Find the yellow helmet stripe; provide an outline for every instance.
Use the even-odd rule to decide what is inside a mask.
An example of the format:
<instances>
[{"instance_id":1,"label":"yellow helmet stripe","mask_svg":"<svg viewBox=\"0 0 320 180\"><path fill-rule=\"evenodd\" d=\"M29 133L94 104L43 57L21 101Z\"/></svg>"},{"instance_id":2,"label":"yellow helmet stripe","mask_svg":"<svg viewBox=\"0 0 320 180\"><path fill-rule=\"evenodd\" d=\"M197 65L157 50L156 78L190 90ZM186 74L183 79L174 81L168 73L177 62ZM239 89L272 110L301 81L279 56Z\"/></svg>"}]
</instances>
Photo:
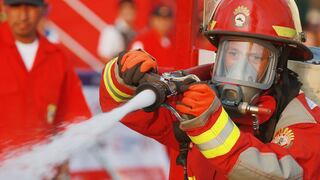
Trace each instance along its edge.
<instances>
[{"instance_id":1,"label":"yellow helmet stripe","mask_svg":"<svg viewBox=\"0 0 320 180\"><path fill-rule=\"evenodd\" d=\"M210 22L209 30L213 30L215 27L217 22L213 20Z\"/></svg>"},{"instance_id":2,"label":"yellow helmet stripe","mask_svg":"<svg viewBox=\"0 0 320 180\"><path fill-rule=\"evenodd\" d=\"M286 27L280 26L272 26L275 31L276 31L277 35L281 37L292 38L296 37L297 33L298 32L294 29Z\"/></svg>"}]
</instances>

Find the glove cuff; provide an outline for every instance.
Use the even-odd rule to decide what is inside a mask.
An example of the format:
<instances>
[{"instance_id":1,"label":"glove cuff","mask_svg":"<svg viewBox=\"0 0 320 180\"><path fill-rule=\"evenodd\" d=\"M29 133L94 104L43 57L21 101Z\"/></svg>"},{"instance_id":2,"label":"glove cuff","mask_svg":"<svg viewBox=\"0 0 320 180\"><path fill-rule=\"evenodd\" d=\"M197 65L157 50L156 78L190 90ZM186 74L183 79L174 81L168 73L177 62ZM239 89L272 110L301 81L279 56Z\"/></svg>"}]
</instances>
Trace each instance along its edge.
<instances>
[{"instance_id":1,"label":"glove cuff","mask_svg":"<svg viewBox=\"0 0 320 180\"><path fill-rule=\"evenodd\" d=\"M128 100L131 98L135 91L135 87L126 85L123 80L119 75L117 62L118 58L115 58L108 63L107 63L105 68L103 72L103 81L106 89L112 98L117 102L123 102Z\"/></svg>"},{"instance_id":2,"label":"glove cuff","mask_svg":"<svg viewBox=\"0 0 320 180\"><path fill-rule=\"evenodd\" d=\"M181 121L180 124L180 128L185 131L187 131L193 129L202 127L206 125L206 124L213 112L216 112L221 106L221 104L218 98L215 97L214 101L213 102L208 109L199 116L189 120Z\"/></svg>"}]
</instances>

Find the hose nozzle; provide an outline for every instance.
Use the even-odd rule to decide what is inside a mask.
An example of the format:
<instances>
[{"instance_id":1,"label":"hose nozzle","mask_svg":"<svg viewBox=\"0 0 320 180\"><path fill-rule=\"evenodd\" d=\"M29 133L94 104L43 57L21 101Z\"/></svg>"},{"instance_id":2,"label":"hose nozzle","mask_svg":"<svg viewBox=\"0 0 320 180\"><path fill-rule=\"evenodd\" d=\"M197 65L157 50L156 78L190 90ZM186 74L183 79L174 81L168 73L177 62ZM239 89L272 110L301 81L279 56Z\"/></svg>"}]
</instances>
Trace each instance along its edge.
<instances>
[{"instance_id":1,"label":"hose nozzle","mask_svg":"<svg viewBox=\"0 0 320 180\"><path fill-rule=\"evenodd\" d=\"M140 83L136 91L136 94L143 91L143 90L148 89L153 90L156 95L156 102L152 105L143 109L147 112L149 112L153 111L158 108L166 101L167 97L173 96L183 92L185 91L187 86L195 82L197 82L201 80L195 75L191 74L187 74L187 75L182 71L175 71L177 72L163 73L162 76L161 76L157 74L146 74L143 82Z\"/></svg>"}]
</instances>

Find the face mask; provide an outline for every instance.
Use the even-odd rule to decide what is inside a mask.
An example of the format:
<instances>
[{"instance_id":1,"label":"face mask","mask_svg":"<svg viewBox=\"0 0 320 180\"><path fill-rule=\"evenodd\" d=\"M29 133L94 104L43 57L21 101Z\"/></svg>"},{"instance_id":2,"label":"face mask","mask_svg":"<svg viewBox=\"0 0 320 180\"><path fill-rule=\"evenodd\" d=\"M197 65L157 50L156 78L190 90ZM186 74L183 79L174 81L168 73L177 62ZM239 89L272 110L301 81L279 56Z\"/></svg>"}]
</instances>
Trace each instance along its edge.
<instances>
[{"instance_id":1,"label":"face mask","mask_svg":"<svg viewBox=\"0 0 320 180\"><path fill-rule=\"evenodd\" d=\"M258 75L256 70L254 68L250 63L244 63L248 60L237 60L239 61L235 63L228 69L226 69L226 75L225 75L227 78L239 80L250 82L256 82L257 76Z\"/></svg>"},{"instance_id":2,"label":"face mask","mask_svg":"<svg viewBox=\"0 0 320 180\"><path fill-rule=\"evenodd\" d=\"M242 87L250 87L263 90L269 89L272 85L276 73L275 68L277 62L278 52L276 48L271 44L267 42L248 38L238 39L234 37L225 37L220 43L215 62L212 79L214 83L231 84L238 85Z\"/></svg>"}]
</instances>

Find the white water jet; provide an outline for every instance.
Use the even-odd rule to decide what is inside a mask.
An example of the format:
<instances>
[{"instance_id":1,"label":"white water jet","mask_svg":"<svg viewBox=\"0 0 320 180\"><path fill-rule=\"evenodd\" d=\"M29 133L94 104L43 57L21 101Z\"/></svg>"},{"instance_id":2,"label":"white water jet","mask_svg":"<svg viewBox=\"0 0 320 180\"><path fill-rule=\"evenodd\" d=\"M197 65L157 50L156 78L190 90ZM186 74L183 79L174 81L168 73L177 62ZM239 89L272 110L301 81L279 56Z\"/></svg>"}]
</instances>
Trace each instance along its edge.
<instances>
[{"instance_id":1,"label":"white water jet","mask_svg":"<svg viewBox=\"0 0 320 180\"><path fill-rule=\"evenodd\" d=\"M152 105L156 101L156 96L154 92L150 90L144 90L122 106L107 113L103 113L93 117L89 120L77 124L71 125L67 128L65 132L52 138L52 141L46 144L38 145L33 146L32 150L22 154L17 157L5 160L0 167L0 179L21 180L21 179L28 180L36 180L49 179L54 176L54 168L67 160L74 153L79 149L88 148L95 145L99 136L108 132L108 131L115 123L120 121L126 114Z\"/></svg>"}]
</instances>

